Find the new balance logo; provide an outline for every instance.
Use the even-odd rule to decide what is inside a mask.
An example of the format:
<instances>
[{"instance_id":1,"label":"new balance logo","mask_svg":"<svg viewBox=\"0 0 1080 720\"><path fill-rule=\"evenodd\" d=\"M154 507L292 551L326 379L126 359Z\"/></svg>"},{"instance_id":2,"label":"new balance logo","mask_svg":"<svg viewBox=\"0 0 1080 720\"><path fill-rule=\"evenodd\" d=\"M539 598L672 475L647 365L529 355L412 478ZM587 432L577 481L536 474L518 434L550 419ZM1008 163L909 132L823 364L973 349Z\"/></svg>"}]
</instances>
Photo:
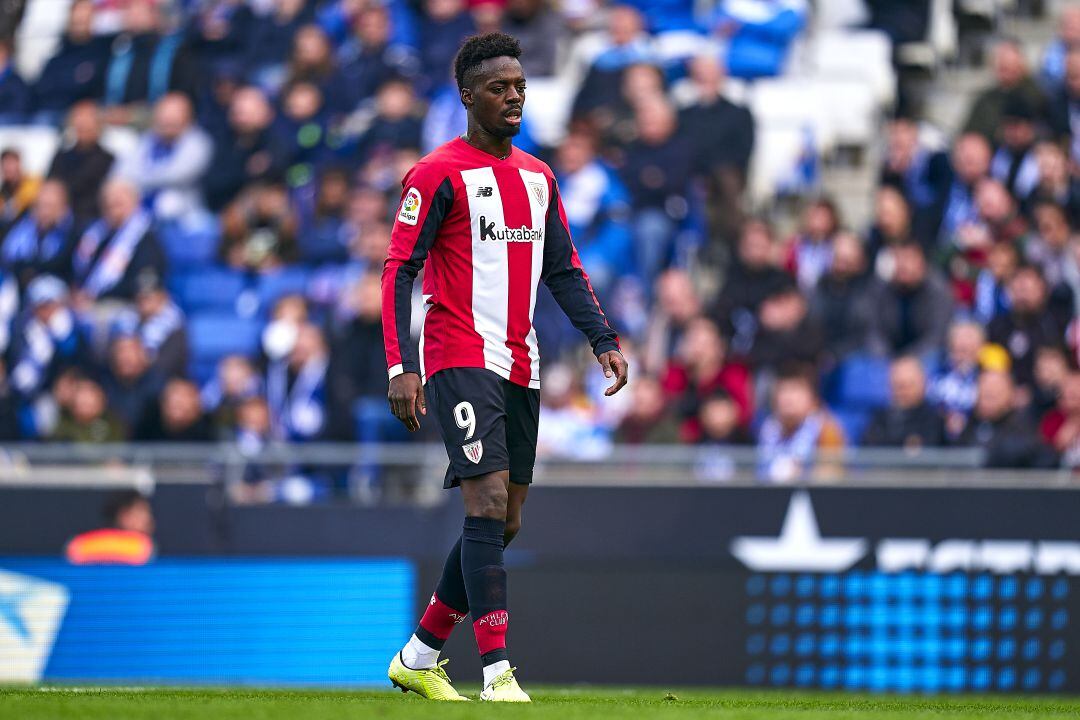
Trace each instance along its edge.
<instances>
[{"instance_id":1,"label":"new balance logo","mask_svg":"<svg viewBox=\"0 0 1080 720\"><path fill-rule=\"evenodd\" d=\"M493 197L493 187L489 186L479 186L476 192L475 197Z\"/></svg>"},{"instance_id":2,"label":"new balance logo","mask_svg":"<svg viewBox=\"0 0 1080 720\"><path fill-rule=\"evenodd\" d=\"M503 226L497 229L494 222L488 222L486 216L482 215L479 218L480 241L527 242L543 242L545 232L544 228L532 228L524 226L517 228L510 228Z\"/></svg>"}]
</instances>

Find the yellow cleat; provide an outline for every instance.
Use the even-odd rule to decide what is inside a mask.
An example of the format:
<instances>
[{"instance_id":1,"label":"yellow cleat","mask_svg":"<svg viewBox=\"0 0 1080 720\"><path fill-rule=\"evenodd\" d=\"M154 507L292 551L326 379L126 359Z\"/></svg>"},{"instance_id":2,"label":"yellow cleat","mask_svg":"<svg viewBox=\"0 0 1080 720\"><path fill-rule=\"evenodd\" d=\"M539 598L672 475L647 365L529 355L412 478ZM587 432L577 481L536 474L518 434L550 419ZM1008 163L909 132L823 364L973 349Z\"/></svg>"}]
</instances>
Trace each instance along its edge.
<instances>
[{"instance_id":1,"label":"yellow cleat","mask_svg":"<svg viewBox=\"0 0 1080 720\"><path fill-rule=\"evenodd\" d=\"M521 689L516 680L513 673L516 668L511 668L498 676L486 687L482 691L479 698L483 701L508 702L531 702L530 696Z\"/></svg>"},{"instance_id":2,"label":"yellow cleat","mask_svg":"<svg viewBox=\"0 0 1080 720\"><path fill-rule=\"evenodd\" d=\"M401 661L400 654L395 654L388 670L388 676L394 686L400 689L403 693L411 691L427 699L445 701L468 701L469 699L459 694L453 686L443 667L450 660L444 660L440 662L433 668L414 670L407 667Z\"/></svg>"}]
</instances>

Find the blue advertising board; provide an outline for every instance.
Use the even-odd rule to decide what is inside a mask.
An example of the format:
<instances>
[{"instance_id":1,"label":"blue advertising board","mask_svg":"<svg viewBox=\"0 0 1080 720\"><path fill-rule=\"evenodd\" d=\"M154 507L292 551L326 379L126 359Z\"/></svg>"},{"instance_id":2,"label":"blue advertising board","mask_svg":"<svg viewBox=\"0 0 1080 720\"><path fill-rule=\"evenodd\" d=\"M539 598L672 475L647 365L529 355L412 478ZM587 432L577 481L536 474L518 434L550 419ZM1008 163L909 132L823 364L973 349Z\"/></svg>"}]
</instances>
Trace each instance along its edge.
<instances>
[{"instance_id":1,"label":"blue advertising board","mask_svg":"<svg viewBox=\"0 0 1080 720\"><path fill-rule=\"evenodd\" d=\"M384 682L387 662L412 630L416 580L412 562L398 559L330 560L161 560L142 567L74 566L58 560L2 559L0 563L0 654L12 661L4 673L9 680L328 685L366 685Z\"/></svg>"}]
</instances>

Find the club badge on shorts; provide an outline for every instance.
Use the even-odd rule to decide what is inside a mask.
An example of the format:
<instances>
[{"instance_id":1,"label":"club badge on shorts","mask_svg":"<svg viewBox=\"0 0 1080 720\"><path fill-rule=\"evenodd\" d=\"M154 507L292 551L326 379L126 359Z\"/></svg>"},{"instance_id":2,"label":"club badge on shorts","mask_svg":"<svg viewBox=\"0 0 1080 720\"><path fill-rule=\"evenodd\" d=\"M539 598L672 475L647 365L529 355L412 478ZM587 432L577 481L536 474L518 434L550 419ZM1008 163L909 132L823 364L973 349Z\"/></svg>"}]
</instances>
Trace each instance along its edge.
<instances>
[{"instance_id":1,"label":"club badge on shorts","mask_svg":"<svg viewBox=\"0 0 1080 720\"><path fill-rule=\"evenodd\" d=\"M477 440L462 446L465 455L469 460L475 464L479 464L483 453L482 440Z\"/></svg>"}]
</instances>

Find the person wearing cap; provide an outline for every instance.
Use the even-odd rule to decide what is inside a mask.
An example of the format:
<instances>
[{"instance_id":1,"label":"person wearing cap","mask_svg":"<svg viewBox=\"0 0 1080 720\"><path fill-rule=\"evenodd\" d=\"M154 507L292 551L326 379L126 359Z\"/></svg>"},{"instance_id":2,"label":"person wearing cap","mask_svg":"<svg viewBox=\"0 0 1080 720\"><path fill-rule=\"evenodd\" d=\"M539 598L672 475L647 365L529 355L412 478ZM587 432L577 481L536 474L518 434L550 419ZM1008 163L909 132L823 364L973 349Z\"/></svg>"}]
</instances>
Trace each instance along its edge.
<instances>
[{"instance_id":1,"label":"person wearing cap","mask_svg":"<svg viewBox=\"0 0 1080 720\"><path fill-rule=\"evenodd\" d=\"M185 315L166 289L161 276L151 269L147 269L137 277L135 301L135 329L156 371L165 378L186 376L189 358L189 348Z\"/></svg>"},{"instance_id":2,"label":"person wearing cap","mask_svg":"<svg viewBox=\"0 0 1080 720\"><path fill-rule=\"evenodd\" d=\"M993 177L1002 182L1014 197L1023 202L1039 185L1039 170L1034 148L1037 139L1036 122L1036 112L1027 99L1020 93L1013 93L1006 99L1002 112L1002 123L998 131L998 147L991 161L990 172Z\"/></svg>"},{"instance_id":3,"label":"person wearing cap","mask_svg":"<svg viewBox=\"0 0 1080 720\"><path fill-rule=\"evenodd\" d=\"M48 419L39 415L37 402L62 370L79 362L83 346L79 330L69 306L69 297L67 285L56 276L42 275L30 282L25 293L25 310L18 321L12 344L10 381L23 407L27 409L26 421L28 434L34 435L49 423Z\"/></svg>"}]
</instances>

